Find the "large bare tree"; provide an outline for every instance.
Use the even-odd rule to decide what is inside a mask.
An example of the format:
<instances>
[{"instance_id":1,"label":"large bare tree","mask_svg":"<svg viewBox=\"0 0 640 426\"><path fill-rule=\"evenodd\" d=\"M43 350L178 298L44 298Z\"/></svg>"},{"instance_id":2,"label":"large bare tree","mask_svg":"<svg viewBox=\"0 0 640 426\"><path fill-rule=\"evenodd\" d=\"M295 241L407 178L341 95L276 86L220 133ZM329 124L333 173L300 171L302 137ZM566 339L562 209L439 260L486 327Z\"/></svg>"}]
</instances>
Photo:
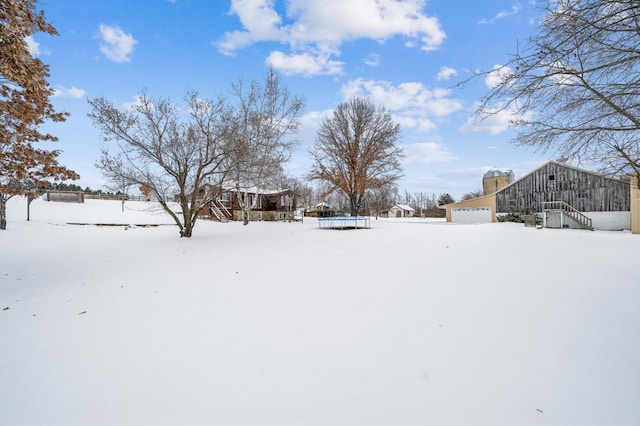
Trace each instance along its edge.
<instances>
[{"instance_id":1,"label":"large bare tree","mask_svg":"<svg viewBox=\"0 0 640 426\"><path fill-rule=\"evenodd\" d=\"M233 108L233 135L236 148L232 161L233 167L230 177L233 183L242 212L243 224L248 225L251 211L256 207L261 193L268 187L274 188L277 183L277 177L283 174L282 166L289 160L291 151L297 142L291 137L298 129L300 115L304 106L304 99L291 94L287 88L281 84L279 77L273 69L268 69L263 82L253 81L247 85L242 79L231 86L231 100L235 102Z\"/></svg>"},{"instance_id":2,"label":"large bare tree","mask_svg":"<svg viewBox=\"0 0 640 426\"><path fill-rule=\"evenodd\" d=\"M496 85L483 100L480 110L481 116L510 112L516 117L512 122L518 132L514 142L541 152L552 151L565 158L600 163L604 171L612 174L639 173L640 166L640 6L637 0L549 0L544 3L544 14L538 33L516 52L508 63L488 73Z\"/></svg>"},{"instance_id":3,"label":"large bare tree","mask_svg":"<svg viewBox=\"0 0 640 426\"><path fill-rule=\"evenodd\" d=\"M49 76L48 66L30 53L27 38L38 31L53 35L57 34L55 28L47 22L42 11L36 12L34 0L0 0L0 126L1 130L0 135L0 229L6 229L6 202L15 195L23 194L30 195L40 187L48 187L48 179L62 180L78 179L79 175L58 163L59 150L50 151L36 148L33 144L40 141L56 142L57 138L50 134L43 134L38 129L45 121L63 122L68 114L57 112L49 100L53 92L46 80Z\"/></svg>"},{"instance_id":4,"label":"large bare tree","mask_svg":"<svg viewBox=\"0 0 640 426\"><path fill-rule=\"evenodd\" d=\"M197 92L189 92L185 97L186 109L181 109L168 99L151 100L143 91L137 104L130 110L119 109L102 97L88 101L93 110L88 114L102 133L105 140L115 143L114 149L105 148L97 165L107 180L114 183L144 186L153 194L179 227L181 237L191 237L200 210L208 206L216 193L198 192L211 180L218 182L229 170L229 159L235 147L228 133L233 131L228 120L229 116L223 100L205 100L200 98ZM170 204L175 200L179 203L180 211L176 213Z\"/></svg>"},{"instance_id":5,"label":"large bare tree","mask_svg":"<svg viewBox=\"0 0 640 426\"><path fill-rule=\"evenodd\" d=\"M322 121L318 130L314 147L310 151L313 163L309 178L330 183L329 191L338 190L348 197L352 215L357 215L363 204L366 191L392 186L402 175L400 162L404 154L398 143L400 136L400 125L394 123L391 114L383 107L378 107L368 98L355 97L348 101L340 103L331 116Z\"/></svg>"}]
</instances>

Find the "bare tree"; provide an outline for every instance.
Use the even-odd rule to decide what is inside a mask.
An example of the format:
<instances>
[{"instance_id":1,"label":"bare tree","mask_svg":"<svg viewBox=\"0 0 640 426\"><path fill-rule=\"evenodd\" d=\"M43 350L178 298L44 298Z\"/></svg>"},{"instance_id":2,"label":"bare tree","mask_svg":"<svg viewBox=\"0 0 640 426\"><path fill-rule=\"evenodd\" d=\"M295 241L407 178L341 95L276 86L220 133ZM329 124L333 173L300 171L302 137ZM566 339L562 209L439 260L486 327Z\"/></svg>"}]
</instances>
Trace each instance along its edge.
<instances>
[{"instance_id":1,"label":"bare tree","mask_svg":"<svg viewBox=\"0 0 640 426\"><path fill-rule=\"evenodd\" d=\"M315 145L311 151L313 163L309 178L328 182L333 190L338 189L349 198L351 215L357 215L367 190L386 187L397 181L401 176L401 168L400 161L403 156L402 148L397 145L400 135L400 126L393 123L391 114L382 107L377 108L370 99L356 97L347 102L340 103L331 117L325 118L322 122L317 133Z\"/></svg>"},{"instance_id":2,"label":"bare tree","mask_svg":"<svg viewBox=\"0 0 640 426\"><path fill-rule=\"evenodd\" d=\"M128 177L121 175L117 176L114 176L106 186L106 189L115 193L121 200L121 211L124 212L125 210L125 202L129 197L128 193L129 189L132 185Z\"/></svg>"},{"instance_id":3,"label":"bare tree","mask_svg":"<svg viewBox=\"0 0 640 426\"><path fill-rule=\"evenodd\" d=\"M28 48L27 37L37 32L42 32L52 35L57 35L56 29L46 21L44 13L35 11L35 0L0 0L0 129L0 210L0 229L6 229L6 202L15 195L26 194L31 198L38 189L49 185L48 179L62 180L79 178L78 174L58 163L59 150L50 151L36 148L33 144L40 141L56 142L57 138L49 134L43 134L37 129L46 121L63 122L69 114L56 112L49 99L53 92L46 80L49 76L48 66L32 55Z\"/></svg>"},{"instance_id":4,"label":"bare tree","mask_svg":"<svg viewBox=\"0 0 640 426\"><path fill-rule=\"evenodd\" d=\"M283 207L284 206L288 207L288 220L294 219L296 211L301 209L305 210L311 207L314 189L306 184L298 178L289 176L283 172L272 179L274 183L274 189L282 192L291 191L291 197L285 195Z\"/></svg>"},{"instance_id":5,"label":"bare tree","mask_svg":"<svg viewBox=\"0 0 640 426\"><path fill-rule=\"evenodd\" d=\"M319 181L315 188L314 201L316 205L324 203L332 207L337 207L337 201L336 192L333 186L326 182L322 181Z\"/></svg>"},{"instance_id":6,"label":"bare tree","mask_svg":"<svg viewBox=\"0 0 640 426\"><path fill-rule=\"evenodd\" d=\"M402 204L413 207L414 203L413 195L407 190L405 190L403 199L401 203Z\"/></svg>"},{"instance_id":7,"label":"bare tree","mask_svg":"<svg viewBox=\"0 0 640 426\"><path fill-rule=\"evenodd\" d=\"M426 201L426 205L427 209L437 208L438 204L437 199L438 201L438 195L437 197L436 193L432 193L430 197L428 197Z\"/></svg>"},{"instance_id":8,"label":"bare tree","mask_svg":"<svg viewBox=\"0 0 640 426\"><path fill-rule=\"evenodd\" d=\"M398 196L398 190L397 186L393 184L385 187L372 189L368 190L366 196L368 205L376 218L379 216L381 211L387 210L394 204L396 199Z\"/></svg>"},{"instance_id":9,"label":"bare tree","mask_svg":"<svg viewBox=\"0 0 640 426\"><path fill-rule=\"evenodd\" d=\"M231 176L242 212L243 224L248 225L251 211L256 207L261 193L266 186L273 185L276 177L282 174L282 166L289 160L291 151L297 142L291 136L297 131L299 124L299 117L304 106L304 99L293 95L282 85L276 72L271 68L265 76L264 83L253 81L247 87L242 80L234 84L231 90L233 98L237 101L233 115L234 136L236 148L232 161L233 165Z\"/></svg>"},{"instance_id":10,"label":"bare tree","mask_svg":"<svg viewBox=\"0 0 640 426\"><path fill-rule=\"evenodd\" d=\"M277 183L276 188L283 190L287 189L295 193L298 207L306 208L310 206L313 201L313 197L314 189L299 178L289 176L283 173L277 179Z\"/></svg>"},{"instance_id":11,"label":"bare tree","mask_svg":"<svg viewBox=\"0 0 640 426\"><path fill-rule=\"evenodd\" d=\"M517 117L513 122L519 132L513 142L543 152L554 150L567 159L579 161L594 161L602 165L602 170L613 175L640 171L640 8L636 0L547 0L543 10L545 14L538 33L519 50L508 63L490 73L498 82L481 103L480 116L510 112Z\"/></svg>"},{"instance_id":12,"label":"bare tree","mask_svg":"<svg viewBox=\"0 0 640 426\"><path fill-rule=\"evenodd\" d=\"M476 198L481 197L484 195L483 190L479 189L470 192L465 194L461 197L461 201L464 201Z\"/></svg>"},{"instance_id":13,"label":"bare tree","mask_svg":"<svg viewBox=\"0 0 640 426\"><path fill-rule=\"evenodd\" d=\"M296 178L291 178L291 182L289 188L296 194L297 200L297 204L298 208L308 209L312 207L313 203L313 199L314 189L310 186L300 179Z\"/></svg>"},{"instance_id":14,"label":"bare tree","mask_svg":"<svg viewBox=\"0 0 640 426\"><path fill-rule=\"evenodd\" d=\"M424 192L415 192L413 196L414 204L412 207L418 212L418 217L423 217L424 213L424 211L427 207L428 194Z\"/></svg>"},{"instance_id":15,"label":"bare tree","mask_svg":"<svg viewBox=\"0 0 640 426\"><path fill-rule=\"evenodd\" d=\"M101 170L108 181L121 185L125 183L137 186L145 185L179 227L181 237L191 237L200 209L208 205L215 194L197 194L210 178L222 178L228 170L228 159L235 148L226 133L229 128L223 100L207 101L200 99L197 92L190 92L185 96L186 114L168 99L151 100L143 91L137 104L129 111L119 109L102 97L88 101L93 110L88 114L103 134L105 141L112 141L116 143L114 154L105 148L96 166ZM180 211L175 213L169 204L175 200L179 203Z\"/></svg>"}]
</instances>

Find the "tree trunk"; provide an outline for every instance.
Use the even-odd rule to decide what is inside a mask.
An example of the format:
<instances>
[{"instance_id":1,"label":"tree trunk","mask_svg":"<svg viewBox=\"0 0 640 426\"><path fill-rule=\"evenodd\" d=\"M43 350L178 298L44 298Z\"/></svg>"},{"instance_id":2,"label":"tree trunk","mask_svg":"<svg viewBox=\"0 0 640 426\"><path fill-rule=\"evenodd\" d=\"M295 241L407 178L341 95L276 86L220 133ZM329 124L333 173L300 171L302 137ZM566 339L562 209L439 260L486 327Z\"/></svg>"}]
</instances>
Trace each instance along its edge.
<instances>
[{"instance_id":1,"label":"tree trunk","mask_svg":"<svg viewBox=\"0 0 640 426\"><path fill-rule=\"evenodd\" d=\"M363 194L354 194L349 196L351 213L351 216L357 216L359 215L359 211L362 204L363 198Z\"/></svg>"},{"instance_id":2,"label":"tree trunk","mask_svg":"<svg viewBox=\"0 0 640 426\"><path fill-rule=\"evenodd\" d=\"M250 213L251 209L250 199L249 195L247 191L246 191L242 194L242 198L239 197L240 205L242 213L242 217L243 223L245 226L249 224Z\"/></svg>"},{"instance_id":3,"label":"tree trunk","mask_svg":"<svg viewBox=\"0 0 640 426\"><path fill-rule=\"evenodd\" d=\"M191 224L190 223L186 223L182 229L181 228L180 235L181 237L190 238L192 235L193 228Z\"/></svg>"},{"instance_id":4,"label":"tree trunk","mask_svg":"<svg viewBox=\"0 0 640 426\"><path fill-rule=\"evenodd\" d=\"M357 195L353 195L349 197L350 203L350 212L351 216L357 216L358 212L357 199L358 199Z\"/></svg>"},{"instance_id":5,"label":"tree trunk","mask_svg":"<svg viewBox=\"0 0 640 426\"><path fill-rule=\"evenodd\" d=\"M244 208L242 209L243 225L248 225L249 223L249 212L247 208Z\"/></svg>"},{"instance_id":6,"label":"tree trunk","mask_svg":"<svg viewBox=\"0 0 640 426\"><path fill-rule=\"evenodd\" d=\"M4 196L0 196L0 230L6 230L6 200Z\"/></svg>"},{"instance_id":7,"label":"tree trunk","mask_svg":"<svg viewBox=\"0 0 640 426\"><path fill-rule=\"evenodd\" d=\"M194 204L189 204L187 201L182 203L183 216L183 225L180 231L180 236L183 237L188 238L192 236L193 229L197 218L197 213L192 209L196 209L195 208Z\"/></svg>"}]
</instances>

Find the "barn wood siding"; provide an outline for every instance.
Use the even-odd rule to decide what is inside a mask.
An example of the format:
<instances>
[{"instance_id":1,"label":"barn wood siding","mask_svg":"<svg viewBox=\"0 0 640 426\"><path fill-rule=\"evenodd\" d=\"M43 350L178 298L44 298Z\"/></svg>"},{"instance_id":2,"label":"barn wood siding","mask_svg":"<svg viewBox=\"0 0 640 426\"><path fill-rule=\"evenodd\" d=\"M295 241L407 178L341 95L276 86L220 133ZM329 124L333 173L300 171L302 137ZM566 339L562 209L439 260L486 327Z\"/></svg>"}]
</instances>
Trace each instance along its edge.
<instances>
[{"instance_id":1,"label":"barn wood siding","mask_svg":"<svg viewBox=\"0 0 640 426\"><path fill-rule=\"evenodd\" d=\"M629 188L628 182L615 179L551 162L543 166L509 186L496 193L496 208L499 213L530 210L532 212L542 212L542 202L549 201L562 201L583 212L616 211L629 211L630 207Z\"/></svg>"}]
</instances>

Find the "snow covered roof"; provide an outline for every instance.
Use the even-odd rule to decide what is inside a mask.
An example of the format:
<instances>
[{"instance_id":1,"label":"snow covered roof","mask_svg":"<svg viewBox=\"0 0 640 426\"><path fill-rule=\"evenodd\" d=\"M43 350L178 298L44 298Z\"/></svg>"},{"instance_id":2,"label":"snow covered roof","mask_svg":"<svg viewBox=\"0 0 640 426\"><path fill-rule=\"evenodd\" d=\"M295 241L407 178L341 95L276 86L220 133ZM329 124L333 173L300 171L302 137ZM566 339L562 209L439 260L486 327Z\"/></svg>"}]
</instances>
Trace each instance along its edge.
<instances>
[{"instance_id":1,"label":"snow covered roof","mask_svg":"<svg viewBox=\"0 0 640 426\"><path fill-rule=\"evenodd\" d=\"M238 184L232 180L225 180L221 187L224 192L246 192L250 194L271 195L277 195L285 193L293 192L292 190L285 188L279 189L275 188L263 187L258 187L254 185L246 184ZM213 184L214 183L209 183L204 185L207 186L219 188L220 184L219 183Z\"/></svg>"},{"instance_id":2,"label":"snow covered roof","mask_svg":"<svg viewBox=\"0 0 640 426\"><path fill-rule=\"evenodd\" d=\"M397 207L401 209L401 210L410 211L416 211L413 208L407 205L403 204L396 204L395 207Z\"/></svg>"}]
</instances>

